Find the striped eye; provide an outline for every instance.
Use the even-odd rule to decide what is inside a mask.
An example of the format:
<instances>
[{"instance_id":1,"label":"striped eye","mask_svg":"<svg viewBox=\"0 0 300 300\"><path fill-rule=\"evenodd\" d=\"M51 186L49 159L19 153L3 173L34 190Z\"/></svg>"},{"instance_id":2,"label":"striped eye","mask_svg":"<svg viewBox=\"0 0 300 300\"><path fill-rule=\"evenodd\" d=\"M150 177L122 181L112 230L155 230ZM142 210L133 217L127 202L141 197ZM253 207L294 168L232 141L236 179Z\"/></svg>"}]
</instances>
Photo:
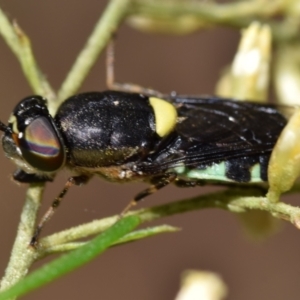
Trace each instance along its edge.
<instances>
[{"instance_id":1,"label":"striped eye","mask_svg":"<svg viewBox=\"0 0 300 300\"><path fill-rule=\"evenodd\" d=\"M50 121L45 117L38 117L28 124L22 134L18 134L18 145L26 162L36 169L42 171L49 172L53 172L58 170L63 164L65 159L65 155L63 146L57 133Z\"/></svg>"}]
</instances>

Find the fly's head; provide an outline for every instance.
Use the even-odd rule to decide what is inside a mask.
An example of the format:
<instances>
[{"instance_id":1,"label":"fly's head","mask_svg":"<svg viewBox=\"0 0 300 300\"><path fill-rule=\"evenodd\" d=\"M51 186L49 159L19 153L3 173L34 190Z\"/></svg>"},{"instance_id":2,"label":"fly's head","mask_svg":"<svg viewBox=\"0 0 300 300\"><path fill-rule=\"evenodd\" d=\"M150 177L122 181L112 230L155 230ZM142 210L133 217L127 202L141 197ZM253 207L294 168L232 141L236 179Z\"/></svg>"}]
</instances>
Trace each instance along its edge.
<instances>
[{"instance_id":1,"label":"fly's head","mask_svg":"<svg viewBox=\"0 0 300 300\"><path fill-rule=\"evenodd\" d=\"M2 139L2 146L6 156L14 161L16 165L27 173L52 173L58 171L65 163L66 155L63 140L52 118L47 109L46 100L39 96L30 96L19 102L13 111L10 117L7 126L0 121L0 130L4 132Z\"/></svg>"}]
</instances>

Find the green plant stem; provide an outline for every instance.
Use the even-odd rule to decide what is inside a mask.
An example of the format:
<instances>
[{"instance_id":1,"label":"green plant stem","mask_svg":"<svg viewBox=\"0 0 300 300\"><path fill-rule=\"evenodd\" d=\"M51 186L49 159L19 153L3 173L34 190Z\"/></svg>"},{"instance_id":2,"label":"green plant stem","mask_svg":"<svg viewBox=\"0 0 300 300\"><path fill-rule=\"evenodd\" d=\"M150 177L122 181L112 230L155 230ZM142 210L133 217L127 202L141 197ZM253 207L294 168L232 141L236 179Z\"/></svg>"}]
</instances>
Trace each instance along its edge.
<instances>
[{"instance_id":1,"label":"green plant stem","mask_svg":"<svg viewBox=\"0 0 300 300\"><path fill-rule=\"evenodd\" d=\"M68 97L74 94L78 89L92 67L95 63L100 53L106 46L108 42L112 37L119 25L126 15L130 0L111 0L100 19L97 23L92 33L88 39L86 44L81 52L78 56L74 64L62 85L58 93L58 105Z\"/></svg>"},{"instance_id":2,"label":"green plant stem","mask_svg":"<svg viewBox=\"0 0 300 300\"><path fill-rule=\"evenodd\" d=\"M242 26L246 25L243 20L246 18L248 20L259 17L270 17L276 13L286 5L286 1L280 0L273 1L265 0L243 1L220 4L212 2L179 1L171 1L135 0L133 5L132 14L136 14L159 17L168 16L168 17L172 16L177 17L181 15L192 15L197 17L202 20L215 24L222 24Z\"/></svg>"},{"instance_id":3,"label":"green plant stem","mask_svg":"<svg viewBox=\"0 0 300 300\"><path fill-rule=\"evenodd\" d=\"M200 196L150 208L130 212L129 214L138 215L142 222L151 221L160 218L180 213L207 208L218 208L238 213L246 211L250 209L256 209L270 212L272 214L276 217L290 222L300 229L300 208L289 205L281 202L277 203L272 203L265 197L258 196L256 188L255 190L247 189L229 189L225 191ZM73 242L79 239L87 237L102 232L116 222L118 216L114 216L98 220L65 230L46 237L41 240L41 244L44 249L67 243Z\"/></svg>"},{"instance_id":4,"label":"green plant stem","mask_svg":"<svg viewBox=\"0 0 300 300\"><path fill-rule=\"evenodd\" d=\"M21 28L17 25L16 21L12 24L4 13L0 7L0 33L5 41L12 51L16 56L19 61L22 68L23 72L31 87L33 91L37 94L42 95L50 99L54 99L55 94L49 83L43 75L38 66L33 54L31 44L29 39Z\"/></svg>"},{"instance_id":5,"label":"green plant stem","mask_svg":"<svg viewBox=\"0 0 300 300\"><path fill-rule=\"evenodd\" d=\"M39 185L35 184L30 186L27 192L24 206L22 211L15 241L11 254L11 257L8 265L5 271L5 274L1 281L0 290L2 291L13 285L17 282L27 274L29 268L35 259L36 254L35 251L28 247L29 243L34 231L36 218L38 210L40 206L41 201L43 192L43 185Z\"/></svg>"},{"instance_id":6,"label":"green plant stem","mask_svg":"<svg viewBox=\"0 0 300 300\"><path fill-rule=\"evenodd\" d=\"M130 10L130 15L154 19L169 20L174 19L174 23L178 21L178 17L189 17L198 18L200 23L204 27L203 22L208 26L214 26L223 25L238 28L245 28L254 20L261 21L269 24L272 30L273 39L276 41L284 41L298 39L299 23L299 18L295 17L292 22L285 14L289 7L293 5L291 1L279 0L274 1L269 0L235 1L227 3L204 2L190 1L186 1L134 0ZM275 17L280 13L286 17L286 20L272 21L271 16Z\"/></svg>"},{"instance_id":7,"label":"green plant stem","mask_svg":"<svg viewBox=\"0 0 300 300\"><path fill-rule=\"evenodd\" d=\"M131 216L120 220L106 231L102 234L96 237L91 241L82 247L62 256L28 275L28 276L10 288L1 293L0 294L0 299L4 300L9 298L23 295L46 284L87 263L103 252L114 243L118 241L118 240L139 225L139 218L136 216Z\"/></svg>"}]
</instances>

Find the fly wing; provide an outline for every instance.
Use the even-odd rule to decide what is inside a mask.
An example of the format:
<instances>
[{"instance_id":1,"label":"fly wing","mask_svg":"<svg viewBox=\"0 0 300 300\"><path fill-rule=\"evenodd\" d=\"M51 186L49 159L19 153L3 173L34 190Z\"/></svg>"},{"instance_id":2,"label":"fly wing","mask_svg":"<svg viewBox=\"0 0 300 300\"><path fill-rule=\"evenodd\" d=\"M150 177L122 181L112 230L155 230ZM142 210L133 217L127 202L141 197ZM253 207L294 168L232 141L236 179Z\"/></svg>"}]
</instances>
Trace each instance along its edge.
<instances>
[{"instance_id":1,"label":"fly wing","mask_svg":"<svg viewBox=\"0 0 300 300\"><path fill-rule=\"evenodd\" d=\"M161 169L167 169L181 165L190 166L204 165L234 158L246 157L255 155L270 154L277 140L279 135L287 121L283 115L273 105L264 105L248 102L240 102L227 99L223 99L210 97L192 97L178 96L171 101L177 108L179 120L174 135L173 140L167 149L161 149L157 152L153 162L159 164Z\"/></svg>"},{"instance_id":2,"label":"fly wing","mask_svg":"<svg viewBox=\"0 0 300 300\"><path fill-rule=\"evenodd\" d=\"M274 145L281 131L286 124L286 120L278 110L273 106L247 102L241 102L216 98L181 98L177 99L178 113L179 117L183 120L179 122L176 129L179 134L198 144L212 144L219 148L236 148L237 145L242 148L252 148L256 146L261 145L260 149L265 146L268 148L268 144Z\"/></svg>"}]
</instances>

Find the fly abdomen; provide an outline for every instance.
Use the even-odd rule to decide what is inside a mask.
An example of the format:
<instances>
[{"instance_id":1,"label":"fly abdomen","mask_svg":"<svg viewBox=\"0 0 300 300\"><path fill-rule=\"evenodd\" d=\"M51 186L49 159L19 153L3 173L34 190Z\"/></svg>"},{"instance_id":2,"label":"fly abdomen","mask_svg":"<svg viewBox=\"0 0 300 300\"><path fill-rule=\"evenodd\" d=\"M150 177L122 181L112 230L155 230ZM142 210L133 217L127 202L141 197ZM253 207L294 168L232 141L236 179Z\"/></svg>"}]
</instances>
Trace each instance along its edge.
<instances>
[{"instance_id":1,"label":"fly abdomen","mask_svg":"<svg viewBox=\"0 0 300 300\"><path fill-rule=\"evenodd\" d=\"M269 155L260 155L256 156L241 157L225 160L217 162L213 162L209 164L196 166L187 166L183 164L180 166L173 168L172 171L177 173L179 177L185 180L206 180L226 182L246 183L250 183L267 182L267 170L269 158Z\"/></svg>"}]
</instances>

